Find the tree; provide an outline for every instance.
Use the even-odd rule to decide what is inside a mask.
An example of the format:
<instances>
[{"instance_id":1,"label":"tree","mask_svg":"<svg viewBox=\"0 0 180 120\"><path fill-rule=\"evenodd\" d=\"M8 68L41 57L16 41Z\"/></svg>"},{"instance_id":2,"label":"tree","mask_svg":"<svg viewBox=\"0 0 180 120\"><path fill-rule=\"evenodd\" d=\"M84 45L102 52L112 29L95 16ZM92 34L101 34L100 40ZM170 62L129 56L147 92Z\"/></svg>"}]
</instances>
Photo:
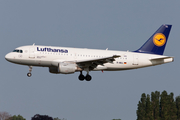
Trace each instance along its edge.
<instances>
[{"instance_id":1,"label":"tree","mask_svg":"<svg viewBox=\"0 0 180 120\"><path fill-rule=\"evenodd\" d=\"M175 94L171 93L167 96L169 97L168 102L168 107L169 119L172 120L177 120L177 117L176 112L177 114L176 102L174 100L174 95Z\"/></svg>"},{"instance_id":2,"label":"tree","mask_svg":"<svg viewBox=\"0 0 180 120\"><path fill-rule=\"evenodd\" d=\"M0 112L0 120L5 120L10 118L12 116L7 112Z\"/></svg>"},{"instance_id":3,"label":"tree","mask_svg":"<svg viewBox=\"0 0 180 120\"><path fill-rule=\"evenodd\" d=\"M159 113L159 102L160 96L160 92L156 91L155 92L151 92L151 99L152 111L152 115L154 120L160 120Z\"/></svg>"},{"instance_id":4,"label":"tree","mask_svg":"<svg viewBox=\"0 0 180 120\"><path fill-rule=\"evenodd\" d=\"M60 119L57 117L58 118L54 118L54 120L62 120Z\"/></svg>"},{"instance_id":5,"label":"tree","mask_svg":"<svg viewBox=\"0 0 180 120\"><path fill-rule=\"evenodd\" d=\"M174 98L174 94L172 93L171 93L168 95L166 91L163 91L161 95L160 106L160 114L161 120L176 120L177 118L177 114L176 116L177 111L175 102L173 96Z\"/></svg>"},{"instance_id":6,"label":"tree","mask_svg":"<svg viewBox=\"0 0 180 120\"><path fill-rule=\"evenodd\" d=\"M32 116L32 120L53 120L53 118L48 116L49 115L42 115L36 114L33 118Z\"/></svg>"},{"instance_id":7,"label":"tree","mask_svg":"<svg viewBox=\"0 0 180 120\"><path fill-rule=\"evenodd\" d=\"M151 98L150 95L143 93L140 100L138 105L137 116L137 120L180 120L180 96L176 97L176 100L174 100L174 95L175 94L171 93L168 95L166 91L163 91L160 95L160 92L156 91L155 92L151 92Z\"/></svg>"},{"instance_id":8,"label":"tree","mask_svg":"<svg viewBox=\"0 0 180 120\"><path fill-rule=\"evenodd\" d=\"M161 120L168 120L169 119L168 116L169 118L168 111L168 96L166 91L163 91L161 95L160 104L160 114Z\"/></svg>"},{"instance_id":9,"label":"tree","mask_svg":"<svg viewBox=\"0 0 180 120\"><path fill-rule=\"evenodd\" d=\"M20 115L17 116L15 115L6 120L27 120L24 118Z\"/></svg>"},{"instance_id":10,"label":"tree","mask_svg":"<svg viewBox=\"0 0 180 120\"><path fill-rule=\"evenodd\" d=\"M176 116L177 114L177 120L180 120L180 96L177 96L176 99L176 105L177 111Z\"/></svg>"},{"instance_id":11,"label":"tree","mask_svg":"<svg viewBox=\"0 0 180 120\"><path fill-rule=\"evenodd\" d=\"M146 106L145 110L146 110L145 116L146 120L153 120L152 112L152 108L150 99L150 95L148 93L146 100Z\"/></svg>"},{"instance_id":12,"label":"tree","mask_svg":"<svg viewBox=\"0 0 180 120\"><path fill-rule=\"evenodd\" d=\"M139 101L137 113L137 120L145 120L146 116L145 118L146 112L146 95L144 92L141 96L141 100Z\"/></svg>"}]
</instances>

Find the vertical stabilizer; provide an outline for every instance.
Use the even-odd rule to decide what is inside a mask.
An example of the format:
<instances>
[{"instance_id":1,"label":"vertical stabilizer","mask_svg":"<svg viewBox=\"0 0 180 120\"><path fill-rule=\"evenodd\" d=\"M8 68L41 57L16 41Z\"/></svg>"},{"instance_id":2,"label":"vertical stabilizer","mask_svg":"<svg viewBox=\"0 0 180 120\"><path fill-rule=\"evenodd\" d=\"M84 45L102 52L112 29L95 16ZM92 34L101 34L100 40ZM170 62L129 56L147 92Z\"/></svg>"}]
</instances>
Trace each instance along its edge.
<instances>
[{"instance_id":1,"label":"vertical stabilizer","mask_svg":"<svg viewBox=\"0 0 180 120\"><path fill-rule=\"evenodd\" d=\"M172 25L170 25L164 24L166 25L162 25L150 38L146 41L142 47L135 51L133 52L147 53L152 54L156 54L163 55L164 51L168 38Z\"/></svg>"}]
</instances>

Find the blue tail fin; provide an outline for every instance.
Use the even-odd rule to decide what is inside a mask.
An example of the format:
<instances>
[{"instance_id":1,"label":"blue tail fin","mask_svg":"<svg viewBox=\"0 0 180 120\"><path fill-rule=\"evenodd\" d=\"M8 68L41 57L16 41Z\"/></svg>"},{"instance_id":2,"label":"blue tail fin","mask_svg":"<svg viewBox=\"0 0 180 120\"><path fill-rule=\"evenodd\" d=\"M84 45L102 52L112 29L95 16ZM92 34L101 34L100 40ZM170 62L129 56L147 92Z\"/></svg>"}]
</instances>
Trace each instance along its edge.
<instances>
[{"instance_id":1,"label":"blue tail fin","mask_svg":"<svg viewBox=\"0 0 180 120\"><path fill-rule=\"evenodd\" d=\"M167 42L168 38L172 25L162 25L150 38L146 41L142 47L135 51L133 52L147 53L152 54L156 54L163 55L164 50Z\"/></svg>"}]
</instances>

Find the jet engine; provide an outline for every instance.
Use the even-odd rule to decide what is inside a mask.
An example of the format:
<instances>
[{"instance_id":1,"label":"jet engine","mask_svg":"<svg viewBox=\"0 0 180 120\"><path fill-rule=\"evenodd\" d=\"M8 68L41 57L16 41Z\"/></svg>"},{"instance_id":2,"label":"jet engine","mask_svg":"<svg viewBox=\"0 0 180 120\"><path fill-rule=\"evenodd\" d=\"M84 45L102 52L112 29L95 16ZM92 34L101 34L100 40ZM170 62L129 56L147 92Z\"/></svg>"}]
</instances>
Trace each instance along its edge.
<instances>
[{"instance_id":1,"label":"jet engine","mask_svg":"<svg viewBox=\"0 0 180 120\"><path fill-rule=\"evenodd\" d=\"M62 62L58 64L58 67L49 67L49 72L52 73L59 74L57 73L66 74L71 74L78 70L78 68L76 64L69 63L63 62Z\"/></svg>"}]
</instances>

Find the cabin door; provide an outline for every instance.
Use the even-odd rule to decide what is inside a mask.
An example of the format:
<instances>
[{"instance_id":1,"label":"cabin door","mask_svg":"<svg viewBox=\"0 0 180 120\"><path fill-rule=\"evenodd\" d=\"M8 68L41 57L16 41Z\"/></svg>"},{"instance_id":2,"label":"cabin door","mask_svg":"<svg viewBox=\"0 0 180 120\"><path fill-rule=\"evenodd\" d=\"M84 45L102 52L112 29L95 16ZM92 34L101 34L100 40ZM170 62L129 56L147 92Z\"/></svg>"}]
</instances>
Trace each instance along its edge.
<instances>
[{"instance_id":1,"label":"cabin door","mask_svg":"<svg viewBox=\"0 0 180 120\"><path fill-rule=\"evenodd\" d=\"M35 48L34 47L30 47L29 50L29 58L35 58Z\"/></svg>"}]
</instances>

